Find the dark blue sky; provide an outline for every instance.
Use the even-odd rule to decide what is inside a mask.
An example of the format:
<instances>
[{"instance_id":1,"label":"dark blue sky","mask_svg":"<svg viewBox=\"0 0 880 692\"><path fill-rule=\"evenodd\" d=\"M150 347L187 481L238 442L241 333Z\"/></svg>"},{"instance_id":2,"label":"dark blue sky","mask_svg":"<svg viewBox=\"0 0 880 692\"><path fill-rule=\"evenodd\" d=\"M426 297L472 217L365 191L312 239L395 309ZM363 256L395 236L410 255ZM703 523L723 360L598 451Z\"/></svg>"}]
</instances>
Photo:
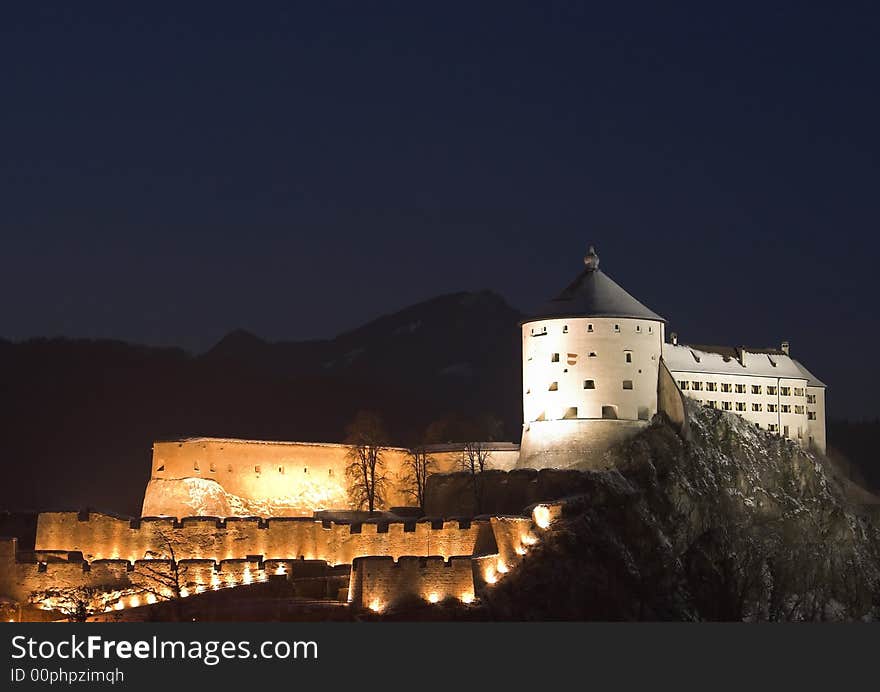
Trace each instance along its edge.
<instances>
[{"instance_id":1,"label":"dark blue sky","mask_svg":"<svg viewBox=\"0 0 880 692\"><path fill-rule=\"evenodd\" d=\"M579 269L587 242L597 243L605 271L669 321L685 341L764 345L791 339L794 353L830 385L832 415L877 416L880 370L872 349L880 337L877 318L880 124L878 14L871 4L743 3L340 3L213 3L196 6L118 3L73 9L32 2L4 8L0 17L0 190L0 336L17 339L38 335L110 337L203 350L235 326L278 340L328 336L421 299L463 289L492 288L523 310L556 293Z\"/></svg>"}]
</instances>

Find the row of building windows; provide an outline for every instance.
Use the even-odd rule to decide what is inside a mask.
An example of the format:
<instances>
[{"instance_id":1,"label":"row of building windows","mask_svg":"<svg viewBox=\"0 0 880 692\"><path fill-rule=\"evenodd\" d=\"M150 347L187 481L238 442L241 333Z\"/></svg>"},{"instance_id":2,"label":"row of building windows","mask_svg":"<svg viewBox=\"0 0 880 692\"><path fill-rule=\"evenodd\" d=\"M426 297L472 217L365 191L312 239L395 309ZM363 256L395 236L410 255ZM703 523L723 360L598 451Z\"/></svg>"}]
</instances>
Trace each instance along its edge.
<instances>
[{"instance_id":1,"label":"row of building windows","mask_svg":"<svg viewBox=\"0 0 880 692\"><path fill-rule=\"evenodd\" d=\"M215 463L209 463L209 473L216 473L217 471ZM201 472L200 465L198 461L193 462L193 470L197 472ZM254 472L257 474L261 474L262 470L262 465L254 465ZM277 467L277 471L280 475L285 473L285 466L279 465ZM232 465L227 465L227 472L231 473L235 470ZM159 472L161 472L165 470L164 464L155 469ZM328 475L333 477L333 469L328 469ZM303 467L303 473L308 473L308 467Z\"/></svg>"},{"instance_id":2,"label":"row of building windows","mask_svg":"<svg viewBox=\"0 0 880 692\"><path fill-rule=\"evenodd\" d=\"M601 405L601 417L604 419L610 419L614 420L618 419L618 407L615 405ZM562 420L575 419L579 419L578 407L574 406L566 409L560 419ZM650 411L648 407L638 407L637 412L638 420L649 420ZM542 411L534 420L540 422L548 420L546 412Z\"/></svg>"},{"instance_id":3,"label":"row of building windows","mask_svg":"<svg viewBox=\"0 0 880 692\"><path fill-rule=\"evenodd\" d=\"M588 390L592 390L596 389L596 385L595 380L591 379L583 380L583 389ZM634 388L632 380L622 380L622 390L633 390ZM558 381L552 381L548 387L548 391L554 392L558 390ZM527 389L526 394L531 394L531 388Z\"/></svg>"},{"instance_id":4,"label":"row of building windows","mask_svg":"<svg viewBox=\"0 0 880 692\"><path fill-rule=\"evenodd\" d=\"M574 353L567 353L566 361L568 365L575 365L577 360L578 354ZM624 351L624 363L633 363L633 355L631 351ZM552 363L560 363L560 353L551 353L551 357L550 359ZM592 358L597 358L597 352L589 352L587 357ZM531 356L528 360L532 360Z\"/></svg>"},{"instance_id":5,"label":"row of building windows","mask_svg":"<svg viewBox=\"0 0 880 692\"><path fill-rule=\"evenodd\" d=\"M534 337L548 335L548 327L546 326L532 327L529 334ZM622 333L621 325L618 322L613 325L613 333ZM594 333L595 331L593 323L587 323L586 333ZM636 324L634 331L637 333L642 333L643 329L641 324ZM562 330L562 334L569 334L569 325L563 325ZM647 334L653 334L653 325L647 325L645 331L646 329Z\"/></svg>"},{"instance_id":6,"label":"row of building windows","mask_svg":"<svg viewBox=\"0 0 880 692\"><path fill-rule=\"evenodd\" d=\"M733 393L743 394L747 393L747 386L743 384L722 383L687 380L678 380L681 391L720 391L726 393ZM751 385L751 395L763 395L765 387L767 395L791 396L804 397L804 388L786 386L778 387L774 385ZM815 395L808 395L808 403L815 403Z\"/></svg>"},{"instance_id":7,"label":"row of building windows","mask_svg":"<svg viewBox=\"0 0 880 692\"><path fill-rule=\"evenodd\" d=\"M802 416L804 413L804 406L792 406L789 404L766 404L766 410L764 404L758 403L752 403L751 407L752 413L760 413L765 410L769 413L792 413ZM741 413L746 410L746 405L744 401L721 401L721 411L737 411ZM701 399L697 399L697 403L704 404L710 408L719 408L718 402L713 400L705 401ZM816 411L807 411L807 420L816 420Z\"/></svg>"},{"instance_id":8,"label":"row of building windows","mask_svg":"<svg viewBox=\"0 0 880 692\"><path fill-rule=\"evenodd\" d=\"M760 412L779 413L803 415L805 411L804 406L800 405L793 406L786 404L779 405L775 404L768 404L756 403L752 403L749 409L753 412ZM721 410L730 411L745 412L747 409L745 402L738 402L722 401L720 404ZM719 402L714 400L697 400L699 403L715 409L719 409ZM815 420L816 415L814 411L808 411L808 419Z\"/></svg>"}]
</instances>

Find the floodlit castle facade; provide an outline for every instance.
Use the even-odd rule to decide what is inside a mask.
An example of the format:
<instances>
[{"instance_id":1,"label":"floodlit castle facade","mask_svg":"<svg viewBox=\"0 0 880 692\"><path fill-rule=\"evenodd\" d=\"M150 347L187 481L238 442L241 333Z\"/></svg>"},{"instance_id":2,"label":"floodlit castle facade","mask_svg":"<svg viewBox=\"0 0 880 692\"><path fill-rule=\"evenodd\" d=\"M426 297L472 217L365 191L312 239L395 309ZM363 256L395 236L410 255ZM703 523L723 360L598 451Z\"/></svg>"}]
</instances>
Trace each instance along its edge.
<instances>
[{"instance_id":1,"label":"floodlit castle facade","mask_svg":"<svg viewBox=\"0 0 880 692\"><path fill-rule=\"evenodd\" d=\"M518 467L565 467L597 458L607 447L646 426L656 412L662 409L664 384L672 377L681 393L711 407L736 413L762 428L825 452L825 385L790 355L788 342L779 349L726 348L678 345L677 337L666 343L666 320L635 299L599 268L599 259L592 246L584 260L586 268L560 295L522 322L523 432Z\"/></svg>"}]
</instances>

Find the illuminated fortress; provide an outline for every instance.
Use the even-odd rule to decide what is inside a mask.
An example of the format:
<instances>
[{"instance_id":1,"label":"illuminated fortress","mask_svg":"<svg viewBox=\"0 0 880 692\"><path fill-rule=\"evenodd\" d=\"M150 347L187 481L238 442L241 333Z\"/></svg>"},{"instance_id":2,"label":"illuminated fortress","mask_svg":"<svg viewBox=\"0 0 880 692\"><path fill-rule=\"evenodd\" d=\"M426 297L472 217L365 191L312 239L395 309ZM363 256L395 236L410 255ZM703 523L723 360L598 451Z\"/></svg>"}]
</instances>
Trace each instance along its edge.
<instances>
[{"instance_id":1,"label":"illuminated fortress","mask_svg":"<svg viewBox=\"0 0 880 692\"><path fill-rule=\"evenodd\" d=\"M138 578L164 564L178 563L186 581L180 596L265 581L271 575L296 574L316 565L329 569L350 565L344 598L355 605L379 611L401 599L416 596L431 602L453 597L467 604L514 568L561 511L560 503L542 502L522 510L522 516L484 516L463 519L407 518L407 512L346 520L344 510L350 510L345 479L347 446L339 444L193 438L155 443L141 519L86 512L45 512L38 516L35 550L29 555L18 552L16 539L0 539L0 597L23 605L45 590L91 586L102 592L102 610L115 610L152 603L164 595L141 590ZM489 469L522 473L519 469L599 468L606 449L641 430L660 412L679 425L685 426L684 395L707 406L736 413L764 429L825 452L825 385L790 356L788 342L777 349L731 348L683 345L674 335L666 342L666 320L639 302L599 269L599 257L590 247L583 271L553 300L522 323L523 426L521 445L486 442ZM407 504L400 483L407 450L392 447L384 452L390 483L385 509ZM459 468L463 449L446 446L430 450L435 474ZM46 610L55 606L49 599L34 604Z\"/></svg>"},{"instance_id":2,"label":"illuminated fortress","mask_svg":"<svg viewBox=\"0 0 880 692\"><path fill-rule=\"evenodd\" d=\"M666 320L635 299L599 268L599 259L592 246L584 259L585 269L553 300L522 323L523 383L523 433L518 467L563 467L594 464L610 445L635 433L669 402L670 376L681 393L707 406L737 413L757 426L825 452L825 385L790 355L787 341L778 349L731 348L681 345L674 333L670 344L665 339Z\"/></svg>"}]
</instances>

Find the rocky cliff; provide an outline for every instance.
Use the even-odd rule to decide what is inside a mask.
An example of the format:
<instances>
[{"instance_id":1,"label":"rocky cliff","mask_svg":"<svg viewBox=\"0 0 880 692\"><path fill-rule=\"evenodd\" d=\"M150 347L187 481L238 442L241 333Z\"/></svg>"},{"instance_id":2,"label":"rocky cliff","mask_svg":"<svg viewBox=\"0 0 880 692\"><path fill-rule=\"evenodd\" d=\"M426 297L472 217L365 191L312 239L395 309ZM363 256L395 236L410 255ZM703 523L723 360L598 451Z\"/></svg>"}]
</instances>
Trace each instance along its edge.
<instances>
[{"instance_id":1,"label":"rocky cliff","mask_svg":"<svg viewBox=\"0 0 880 692\"><path fill-rule=\"evenodd\" d=\"M575 496L566 499L563 517L548 530L517 571L488 591L485 603L493 618L603 620L859 620L880 618L880 539L873 496L863 492L860 505L848 498L847 488L825 459L806 452L794 443L754 428L740 417L688 404L691 433L686 441L666 421L657 421L635 437L611 449L603 459L604 470L585 471Z\"/></svg>"}]
</instances>

